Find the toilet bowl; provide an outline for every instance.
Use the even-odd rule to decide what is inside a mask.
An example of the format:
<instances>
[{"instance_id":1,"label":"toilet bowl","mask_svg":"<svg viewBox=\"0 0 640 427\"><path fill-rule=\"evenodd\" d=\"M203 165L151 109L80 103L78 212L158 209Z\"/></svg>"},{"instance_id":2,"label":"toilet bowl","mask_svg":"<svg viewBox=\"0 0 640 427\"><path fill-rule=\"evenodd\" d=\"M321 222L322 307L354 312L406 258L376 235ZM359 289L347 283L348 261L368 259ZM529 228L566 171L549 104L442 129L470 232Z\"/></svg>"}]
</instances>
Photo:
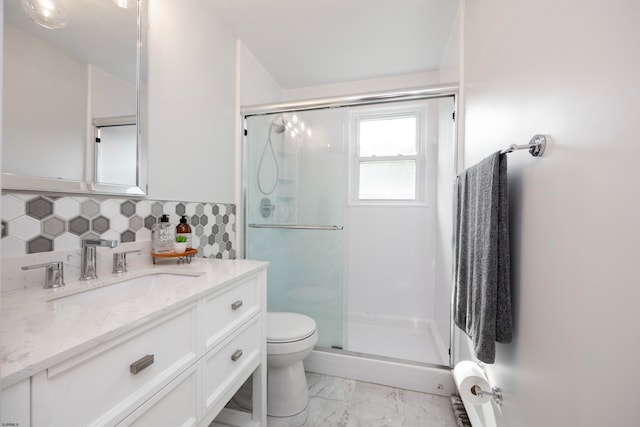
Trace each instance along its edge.
<instances>
[{"instance_id":1,"label":"toilet bowl","mask_svg":"<svg viewBox=\"0 0 640 427\"><path fill-rule=\"evenodd\" d=\"M303 359L310 354L318 338L315 321L311 318L302 314L282 312L267 313L267 414L271 416L283 417L298 414L306 408L308 401L308 391L303 363Z\"/></svg>"}]
</instances>

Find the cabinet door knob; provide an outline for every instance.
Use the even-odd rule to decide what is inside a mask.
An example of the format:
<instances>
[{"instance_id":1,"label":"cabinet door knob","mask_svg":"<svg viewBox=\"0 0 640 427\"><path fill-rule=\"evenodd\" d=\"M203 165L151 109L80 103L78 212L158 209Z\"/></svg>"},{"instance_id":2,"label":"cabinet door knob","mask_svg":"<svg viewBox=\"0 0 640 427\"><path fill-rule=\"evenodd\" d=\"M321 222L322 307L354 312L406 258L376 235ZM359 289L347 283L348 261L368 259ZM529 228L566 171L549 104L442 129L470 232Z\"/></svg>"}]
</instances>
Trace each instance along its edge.
<instances>
[{"instance_id":1,"label":"cabinet door knob","mask_svg":"<svg viewBox=\"0 0 640 427\"><path fill-rule=\"evenodd\" d=\"M236 310L240 308L243 304L243 302L242 300L238 300L234 302L231 305L232 310Z\"/></svg>"},{"instance_id":2,"label":"cabinet door knob","mask_svg":"<svg viewBox=\"0 0 640 427\"><path fill-rule=\"evenodd\" d=\"M135 375L140 372L154 363L154 356L152 353L151 355L147 355L138 360L134 362L130 365L130 372Z\"/></svg>"},{"instance_id":3,"label":"cabinet door knob","mask_svg":"<svg viewBox=\"0 0 640 427\"><path fill-rule=\"evenodd\" d=\"M243 354L242 350L240 349L238 350L236 350L231 356L231 360L234 362L236 362Z\"/></svg>"}]
</instances>

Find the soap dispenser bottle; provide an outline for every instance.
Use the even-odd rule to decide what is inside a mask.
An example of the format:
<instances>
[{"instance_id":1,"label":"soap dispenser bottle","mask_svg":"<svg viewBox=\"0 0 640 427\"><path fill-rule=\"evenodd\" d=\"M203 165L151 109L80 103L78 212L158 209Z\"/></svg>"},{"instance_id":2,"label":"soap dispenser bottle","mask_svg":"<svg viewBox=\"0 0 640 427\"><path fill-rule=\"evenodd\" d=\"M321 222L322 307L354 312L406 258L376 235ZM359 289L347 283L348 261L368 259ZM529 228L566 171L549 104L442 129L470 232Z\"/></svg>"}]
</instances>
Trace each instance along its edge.
<instances>
[{"instance_id":1,"label":"soap dispenser bottle","mask_svg":"<svg viewBox=\"0 0 640 427\"><path fill-rule=\"evenodd\" d=\"M182 215L178 225L176 227L176 237L181 236L185 236L187 240L186 239L187 244L187 248L192 248L192 231L187 219L186 215Z\"/></svg>"},{"instance_id":2,"label":"soap dispenser bottle","mask_svg":"<svg viewBox=\"0 0 640 427\"><path fill-rule=\"evenodd\" d=\"M173 251L173 240L174 242L173 229L169 221L169 217L167 214L163 214L160 218L159 222L155 224L152 229L152 250L154 253L167 252Z\"/></svg>"}]
</instances>

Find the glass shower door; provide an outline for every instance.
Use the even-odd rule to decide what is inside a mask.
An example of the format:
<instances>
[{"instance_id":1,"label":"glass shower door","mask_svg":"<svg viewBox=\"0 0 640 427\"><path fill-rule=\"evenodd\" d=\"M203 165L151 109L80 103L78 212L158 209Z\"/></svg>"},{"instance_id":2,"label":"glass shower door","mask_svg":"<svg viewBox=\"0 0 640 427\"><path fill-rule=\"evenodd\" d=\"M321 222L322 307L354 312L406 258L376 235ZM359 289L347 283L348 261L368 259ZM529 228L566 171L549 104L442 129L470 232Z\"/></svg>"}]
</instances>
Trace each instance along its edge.
<instances>
[{"instance_id":1,"label":"glass shower door","mask_svg":"<svg viewBox=\"0 0 640 427\"><path fill-rule=\"evenodd\" d=\"M246 117L245 160L245 258L269 261L267 292L268 311L287 311L305 314L313 318L318 326L318 347L343 348L344 287L343 260L346 172L343 112L322 110Z\"/></svg>"}]
</instances>

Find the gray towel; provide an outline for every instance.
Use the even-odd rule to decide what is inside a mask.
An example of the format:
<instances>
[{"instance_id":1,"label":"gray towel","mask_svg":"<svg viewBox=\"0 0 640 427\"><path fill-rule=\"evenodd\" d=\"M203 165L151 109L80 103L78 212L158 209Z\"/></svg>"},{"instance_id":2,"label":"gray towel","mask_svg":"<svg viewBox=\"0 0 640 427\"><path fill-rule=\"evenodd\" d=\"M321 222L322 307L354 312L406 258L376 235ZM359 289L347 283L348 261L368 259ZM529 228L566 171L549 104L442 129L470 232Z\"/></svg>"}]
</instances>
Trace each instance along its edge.
<instances>
[{"instance_id":1,"label":"gray towel","mask_svg":"<svg viewBox=\"0 0 640 427\"><path fill-rule=\"evenodd\" d=\"M493 363L495 359L495 342L508 343L512 338L512 326L510 284L510 266L508 220L507 165L506 155L497 152L461 173L458 179L457 219L456 236L456 258L454 308L454 322L472 339L477 359L487 363Z\"/></svg>"}]
</instances>

